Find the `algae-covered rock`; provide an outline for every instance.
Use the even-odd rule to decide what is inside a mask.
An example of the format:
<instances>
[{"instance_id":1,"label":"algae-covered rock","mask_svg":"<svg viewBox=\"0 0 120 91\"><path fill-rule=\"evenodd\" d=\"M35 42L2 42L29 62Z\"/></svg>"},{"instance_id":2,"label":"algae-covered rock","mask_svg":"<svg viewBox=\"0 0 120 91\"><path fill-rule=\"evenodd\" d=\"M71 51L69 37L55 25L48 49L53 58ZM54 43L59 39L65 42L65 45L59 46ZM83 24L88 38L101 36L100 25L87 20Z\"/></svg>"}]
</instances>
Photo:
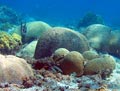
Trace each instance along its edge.
<instances>
[{"instance_id":1,"label":"algae-covered rock","mask_svg":"<svg viewBox=\"0 0 120 91\"><path fill-rule=\"evenodd\" d=\"M20 44L18 43L19 42L15 40L11 35L6 32L2 31L0 31L0 52L4 54L8 54L15 50L19 48Z\"/></svg>"},{"instance_id":2,"label":"algae-covered rock","mask_svg":"<svg viewBox=\"0 0 120 91\"><path fill-rule=\"evenodd\" d=\"M68 53L64 58L64 60L60 63L60 67L63 72L63 74L70 74L75 72L77 76L81 76L83 73L83 69L84 67L83 62L84 64L84 59L82 55L83 54L78 53L80 52L74 51L72 51Z\"/></svg>"},{"instance_id":3,"label":"algae-covered rock","mask_svg":"<svg viewBox=\"0 0 120 91\"><path fill-rule=\"evenodd\" d=\"M51 29L52 30L47 31L39 38L36 48L34 57L37 59L45 57L50 56L53 54L56 49L61 48L65 48L70 51L77 51L83 53L85 51L89 50L89 47L88 42L85 36L75 31L68 28L60 27L55 27Z\"/></svg>"},{"instance_id":4,"label":"algae-covered rock","mask_svg":"<svg viewBox=\"0 0 120 91\"><path fill-rule=\"evenodd\" d=\"M55 51L52 55L53 59L55 62L60 60L61 59L65 57L65 54L66 56L69 52L70 51L64 48L59 48L56 50Z\"/></svg>"},{"instance_id":5,"label":"algae-covered rock","mask_svg":"<svg viewBox=\"0 0 120 91\"><path fill-rule=\"evenodd\" d=\"M108 55L105 55L99 58L92 59L92 60L86 63L84 70L84 74L87 75L101 74L101 75L103 78L110 75L115 68L116 64L115 60L112 56Z\"/></svg>"},{"instance_id":6,"label":"algae-covered rock","mask_svg":"<svg viewBox=\"0 0 120 91\"><path fill-rule=\"evenodd\" d=\"M9 83L22 84L23 80L23 78L28 78L32 76L33 76L33 71L30 65L28 64L27 63L25 60L14 56L10 55L5 56L0 54L0 82L3 83L8 82Z\"/></svg>"},{"instance_id":7,"label":"algae-covered rock","mask_svg":"<svg viewBox=\"0 0 120 91\"><path fill-rule=\"evenodd\" d=\"M36 46L37 42L38 41L32 41L32 42L25 46L24 48L20 49L20 51L15 54L18 56L24 58L28 57L33 58Z\"/></svg>"},{"instance_id":8,"label":"algae-covered rock","mask_svg":"<svg viewBox=\"0 0 120 91\"><path fill-rule=\"evenodd\" d=\"M111 29L110 27L100 24L95 24L88 26L85 30L83 34L86 36L89 42L91 47L97 50L102 51L107 51L109 46L108 47L110 37Z\"/></svg>"}]
</instances>

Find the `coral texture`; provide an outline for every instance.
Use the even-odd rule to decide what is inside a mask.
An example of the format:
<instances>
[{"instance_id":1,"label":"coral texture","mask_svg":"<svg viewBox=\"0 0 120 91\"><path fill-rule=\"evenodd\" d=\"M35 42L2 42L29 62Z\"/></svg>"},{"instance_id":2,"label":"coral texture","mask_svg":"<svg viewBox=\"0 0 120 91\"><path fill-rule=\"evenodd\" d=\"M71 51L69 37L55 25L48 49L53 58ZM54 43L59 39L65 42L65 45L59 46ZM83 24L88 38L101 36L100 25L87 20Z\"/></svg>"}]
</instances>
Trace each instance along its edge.
<instances>
[{"instance_id":1,"label":"coral texture","mask_svg":"<svg viewBox=\"0 0 120 91\"><path fill-rule=\"evenodd\" d=\"M45 57L53 55L51 54L54 53L55 50L59 48L65 48L69 50L70 51L77 51L83 53L85 51L89 50L89 47L88 42L85 36L73 30L67 28L61 27L55 27L51 29L52 30L47 31L43 34L44 35L40 37L37 44L34 57L36 58L36 59Z\"/></svg>"}]
</instances>

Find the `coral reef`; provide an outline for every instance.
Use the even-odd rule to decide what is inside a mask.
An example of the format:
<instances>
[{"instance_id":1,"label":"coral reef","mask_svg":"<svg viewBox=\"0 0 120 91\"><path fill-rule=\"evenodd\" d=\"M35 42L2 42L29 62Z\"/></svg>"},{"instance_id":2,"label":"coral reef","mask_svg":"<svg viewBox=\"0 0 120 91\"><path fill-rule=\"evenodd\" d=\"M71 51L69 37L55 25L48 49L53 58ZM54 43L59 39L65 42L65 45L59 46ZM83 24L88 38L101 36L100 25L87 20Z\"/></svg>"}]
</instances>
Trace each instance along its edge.
<instances>
[{"instance_id":1,"label":"coral reef","mask_svg":"<svg viewBox=\"0 0 120 91\"><path fill-rule=\"evenodd\" d=\"M72 51L68 53L64 58L62 62L60 62L60 67L63 72L63 74L70 74L75 72L77 76L81 76L83 73L84 64L82 63L84 63L84 59L82 55L83 54L78 53L80 52L74 51Z\"/></svg>"},{"instance_id":2,"label":"coral reef","mask_svg":"<svg viewBox=\"0 0 120 91\"><path fill-rule=\"evenodd\" d=\"M39 38L36 48L35 52L34 57L37 59L49 56L51 56L54 51L59 48L65 48L69 50L70 51L77 51L83 53L85 51L89 50L89 45L87 40L85 36L73 30L67 28L61 27L55 27L51 29L52 30L47 31Z\"/></svg>"},{"instance_id":3,"label":"coral reef","mask_svg":"<svg viewBox=\"0 0 120 91\"><path fill-rule=\"evenodd\" d=\"M107 55L103 55L103 56L99 58L95 58L85 64L84 73L86 75L100 74L102 77L102 78L106 78L106 76L109 76L115 68L116 67L116 63L114 58L112 56L105 54Z\"/></svg>"},{"instance_id":4,"label":"coral reef","mask_svg":"<svg viewBox=\"0 0 120 91\"><path fill-rule=\"evenodd\" d=\"M77 27L78 28L82 27L86 27L93 24L104 24L104 22L101 16L95 14L91 12L88 12L80 21Z\"/></svg>"},{"instance_id":5,"label":"coral reef","mask_svg":"<svg viewBox=\"0 0 120 91\"><path fill-rule=\"evenodd\" d=\"M11 35L6 32L2 31L0 31L0 52L4 54L9 54L13 52L19 48L20 46L20 41L16 41ZM20 40L20 39L19 38L19 40Z\"/></svg>"},{"instance_id":6,"label":"coral reef","mask_svg":"<svg viewBox=\"0 0 120 91\"><path fill-rule=\"evenodd\" d=\"M33 76L33 72L32 69L29 64L27 64L25 60L14 56L10 55L5 56L0 54L0 59L1 57L0 64L0 82L3 83L7 82L12 83L21 84L23 80L23 78L30 78L28 77Z\"/></svg>"},{"instance_id":7,"label":"coral reef","mask_svg":"<svg viewBox=\"0 0 120 91\"><path fill-rule=\"evenodd\" d=\"M111 32L111 28L107 26L100 24L94 24L89 26L88 26L83 33L87 38L89 42L91 47L98 51L104 51L104 52L108 51L109 48L109 44L108 46Z\"/></svg>"}]
</instances>

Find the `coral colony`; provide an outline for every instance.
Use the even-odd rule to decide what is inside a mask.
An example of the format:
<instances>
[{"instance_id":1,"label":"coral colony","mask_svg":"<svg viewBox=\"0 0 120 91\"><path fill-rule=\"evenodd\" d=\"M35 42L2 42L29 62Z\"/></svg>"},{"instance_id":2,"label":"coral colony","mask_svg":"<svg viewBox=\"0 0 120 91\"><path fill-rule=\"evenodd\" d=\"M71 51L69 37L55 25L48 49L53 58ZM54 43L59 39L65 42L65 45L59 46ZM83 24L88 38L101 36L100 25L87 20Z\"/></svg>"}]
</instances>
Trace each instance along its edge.
<instances>
[{"instance_id":1,"label":"coral colony","mask_svg":"<svg viewBox=\"0 0 120 91\"><path fill-rule=\"evenodd\" d=\"M120 88L120 41L119 43L120 37L120 30L114 30L108 26L104 25L103 21L101 17L91 13L86 14L75 29L71 29L66 27L56 26L54 27L50 25L43 21L35 21L22 23L18 20L21 18L16 12L9 8L5 6L0 6L0 69L0 91L114 91L118 91Z\"/></svg>"}]
</instances>

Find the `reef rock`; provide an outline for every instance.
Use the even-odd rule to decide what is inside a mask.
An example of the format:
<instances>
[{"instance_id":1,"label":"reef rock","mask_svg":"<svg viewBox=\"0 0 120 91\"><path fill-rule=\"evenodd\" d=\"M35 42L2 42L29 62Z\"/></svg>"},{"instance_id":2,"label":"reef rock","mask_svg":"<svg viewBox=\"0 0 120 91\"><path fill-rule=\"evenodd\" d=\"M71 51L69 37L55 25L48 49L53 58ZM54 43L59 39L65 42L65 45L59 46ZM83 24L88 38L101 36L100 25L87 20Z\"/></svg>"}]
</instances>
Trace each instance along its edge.
<instances>
[{"instance_id":1,"label":"reef rock","mask_svg":"<svg viewBox=\"0 0 120 91\"><path fill-rule=\"evenodd\" d=\"M27 62L23 59L10 55L6 55L6 56L0 54L0 82L3 83L7 82L10 83L21 84L24 77L25 78L30 78L28 77L33 76L33 71L29 64L27 64Z\"/></svg>"},{"instance_id":2,"label":"reef rock","mask_svg":"<svg viewBox=\"0 0 120 91\"><path fill-rule=\"evenodd\" d=\"M77 51L83 53L85 51L89 50L89 45L87 40L85 36L73 30L67 28L61 27L55 27L50 30L45 32L44 33L39 39L36 47L36 48L35 52L34 57L37 59L50 56L53 54L56 49L61 48L65 48L70 51Z\"/></svg>"}]
</instances>

